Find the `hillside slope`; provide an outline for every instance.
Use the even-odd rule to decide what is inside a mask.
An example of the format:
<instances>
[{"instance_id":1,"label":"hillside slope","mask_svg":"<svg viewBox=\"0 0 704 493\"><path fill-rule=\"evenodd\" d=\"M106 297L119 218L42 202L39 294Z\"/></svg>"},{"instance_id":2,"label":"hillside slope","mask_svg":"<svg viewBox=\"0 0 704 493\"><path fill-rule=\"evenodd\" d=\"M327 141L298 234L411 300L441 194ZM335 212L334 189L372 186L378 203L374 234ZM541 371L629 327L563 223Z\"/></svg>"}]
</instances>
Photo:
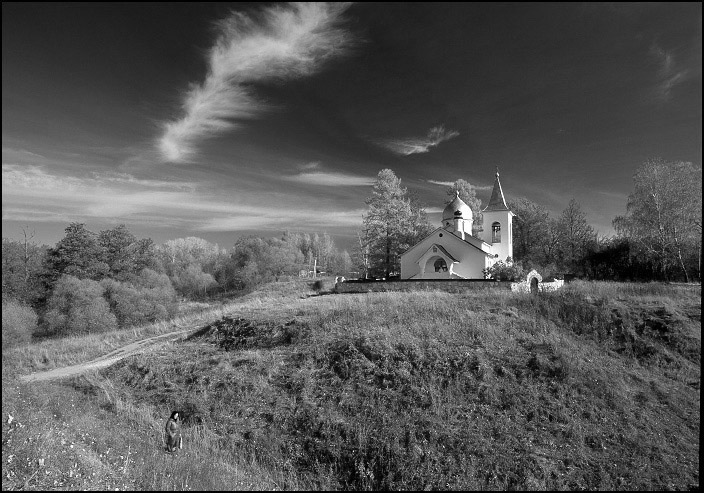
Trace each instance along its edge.
<instances>
[{"instance_id":1,"label":"hillside slope","mask_svg":"<svg viewBox=\"0 0 704 493\"><path fill-rule=\"evenodd\" d=\"M560 292L534 297L509 293L384 293L302 297L293 290L258 298L255 292L246 308L209 325L185 341L133 356L97 373L62 384L46 384L42 392L15 385L6 406L6 385L3 381L3 417L21 399L41 401L40 414L59 409L66 426L42 439L56 446L62 429L76 438L76 444L90 451L122 455L114 464L99 454L74 460L83 481L66 485L144 489L289 488L376 489L688 489L699 485L700 287L575 283ZM185 449L175 457L159 450L160 426L173 408L184 413ZM51 400L61 392L82 406L82 418L65 413L66 398ZM108 438L98 425L115 422L125 434ZM89 431L105 443L94 448L77 434ZM3 418L3 465L12 445L4 439L11 426ZM32 449L31 441L21 453L47 454L46 450ZM33 469L13 469L17 478ZM90 479L95 476L113 478L102 483ZM15 427L13 440L25 429Z\"/></svg>"}]
</instances>

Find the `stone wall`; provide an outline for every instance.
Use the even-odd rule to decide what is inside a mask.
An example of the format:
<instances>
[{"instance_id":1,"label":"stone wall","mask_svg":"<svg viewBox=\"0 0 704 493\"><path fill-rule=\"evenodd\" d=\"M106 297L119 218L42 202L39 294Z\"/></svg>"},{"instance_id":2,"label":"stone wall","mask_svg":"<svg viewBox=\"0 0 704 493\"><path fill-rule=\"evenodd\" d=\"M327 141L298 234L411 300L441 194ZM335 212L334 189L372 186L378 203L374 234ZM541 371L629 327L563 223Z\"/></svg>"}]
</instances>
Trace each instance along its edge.
<instances>
[{"instance_id":1,"label":"stone wall","mask_svg":"<svg viewBox=\"0 0 704 493\"><path fill-rule=\"evenodd\" d=\"M557 280L550 282L542 282L542 276L533 269L526 277L525 281L511 283L511 290L514 292L522 292L529 293L532 279L535 278L537 281L537 285L538 291L543 292L555 291L564 285L564 280Z\"/></svg>"},{"instance_id":2,"label":"stone wall","mask_svg":"<svg viewBox=\"0 0 704 493\"><path fill-rule=\"evenodd\" d=\"M560 288L564 285L564 280L556 280L552 282L543 282L539 283L539 290L545 292L550 291L554 291Z\"/></svg>"},{"instance_id":3,"label":"stone wall","mask_svg":"<svg viewBox=\"0 0 704 493\"><path fill-rule=\"evenodd\" d=\"M354 281L338 282L335 286L334 291L338 293L358 293L371 292L396 291L440 290L451 292L461 292L469 290L486 289L494 289L507 290L511 289L511 282L499 282L491 280L440 279L424 279L422 280L406 280L366 282Z\"/></svg>"}]
</instances>

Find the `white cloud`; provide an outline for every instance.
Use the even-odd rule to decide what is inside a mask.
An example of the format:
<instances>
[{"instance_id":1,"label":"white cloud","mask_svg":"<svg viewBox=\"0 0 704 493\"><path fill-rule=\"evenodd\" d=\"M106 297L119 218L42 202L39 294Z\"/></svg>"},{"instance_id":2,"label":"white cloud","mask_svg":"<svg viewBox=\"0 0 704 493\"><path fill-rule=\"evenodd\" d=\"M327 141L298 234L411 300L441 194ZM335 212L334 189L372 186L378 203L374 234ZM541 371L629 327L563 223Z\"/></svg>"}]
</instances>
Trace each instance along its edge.
<instances>
[{"instance_id":1,"label":"white cloud","mask_svg":"<svg viewBox=\"0 0 704 493\"><path fill-rule=\"evenodd\" d=\"M195 145L201 140L221 133L234 127L233 119L250 118L258 114L265 106L255 99L247 85L253 82L275 79L282 80L306 76L318 71L324 61L343 52L350 45L350 34L336 25L349 4L339 3L296 3L286 7L276 6L263 9L256 19L243 13L235 12L218 24L220 34L208 57L209 71L203 83L193 85L186 95L183 105L185 116L178 120L166 123L158 145L164 159L175 162L184 161L195 152Z\"/></svg>"},{"instance_id":2,"label":"white cloud","mask_svg":"<svg viewBox=\"0 0 704 493\"><path fill-rule=\"evenodd\" d=\"M650 52L658 62L657 83L655 87L655 97L661 101L667 101L671 98L671 93L674 87L688 79L690 74L689 70L676 64L673 51L664 49L655 42L651 47Z\"/></svg>"},{"instance_id":3,"label":"white cloud","mask_svg":"<svg viewBox=\"0 0 704 493\"><path fill-rule=\"evenodd\" d=\"M318 161L313 161L315 162L311 162L299 165L298 168L302 170L307 170L318 169L321 167L321 163Z\"/></svg>"},{"instance_id":4,"label":"white cloud","mask_svg":"<svg viewBox=\"0 0 704 493\"><path fill-rule=\"evenodd\" d=\"M352 175L336 172L314 171L316 172L302 172L296 175L285 177L283 179L312 185L325 186L365 186L374 184L376 178Z\"/></svg>"},{"instance_id":5,"label":"white cloud","mask_svg":"<svg viewBox=\"0 0 704 493\"><path fill-rule=\"evenodd\" d=\"M289 227L293 224L304 225L308 228L357 227L361 226L364 209L334 211L330 210L323 211L307 209L289 210L282 210L273 208L266 210L259 209L256 214L244 214L210 219L197 229L204 231L230 231L279 229Z\"/></svg>"},{"instance_id":6,"label":"white cloud","mask_svg":"<svg viewBox=\"0 0 704 493\"><path fill-rule=\"evenodd\" d=\"M54 191L63 196L78 193L100 193L107 187L121 187L126 191L134 191L140 188L152 191L162 189L193 191L195 187L192 183L162 180L141 179L127 173L109 172L91 172L89 177L80 178L71 176L63 176L47 173L44 166L8 163L2 163L2 181L3 193L14 193L19 190L30 195L36 194L45 195Z\"/></svg>"},{"instance_id":7,"label":"white cloud","mask_svg":"<svg viewBox=\"0 0 704 493\"><path fill-rule=\"evenodd\" d=\"M415 137L403 139L397 139L381 140L377 143L400 155L408 155L418 153L427 153L432 148L437 146L443 142L451 139L459 135L459 132L452 130L446 130L443 124L442 125L431 128L425 137Z\"/></svg>"},{"instance_id":8,"label":"white cloud","mask_svg":"<svg viewBox=\"0 0 704 493\"><path fill-rule=\"evenodd\" d=\"M119 220L134 224L144 224L157 227L178 226L207 231L233 231L251 229L271 229L297 227L347 227L361 224L362 210L339 210L334 203L321 202L320 197L313 197L306 203L297 196L287 195L268 196L268 200L262 201L260 195L239 193L235 200L229 192L227 197L206 193L192 184L140 179L124 173L98 174L88 177L60 176L49 173L43 167L11 164L2 164L2 220L27 222L40 221L65 223L90 219Z\"/></svg>"},{"instance_id":9,"label":"white cloud","mask_svg":"<svg viewBox=\"0 0 704 493\"><path fill-rule=\"evenodd\" d=\"M453 186L455 182L449 181L444 181L430 180L426 180L430 183L443 186Z\"/></svg>"},{"instance_id":10,"label":"white cloud","mask_svg":"<svg viewBox=\"0 0 704 493\"><path fill-rule=\"evenodd\" d=\"M446 181L430 180L426 180L430 183L431 183L442 186L454 186L455 182L453 181ZM476 190L480 191L487 190L491 190L493 189L493 185L480 186L478 185L472 185L472 187Z\"/></svg>"}]
</instances>

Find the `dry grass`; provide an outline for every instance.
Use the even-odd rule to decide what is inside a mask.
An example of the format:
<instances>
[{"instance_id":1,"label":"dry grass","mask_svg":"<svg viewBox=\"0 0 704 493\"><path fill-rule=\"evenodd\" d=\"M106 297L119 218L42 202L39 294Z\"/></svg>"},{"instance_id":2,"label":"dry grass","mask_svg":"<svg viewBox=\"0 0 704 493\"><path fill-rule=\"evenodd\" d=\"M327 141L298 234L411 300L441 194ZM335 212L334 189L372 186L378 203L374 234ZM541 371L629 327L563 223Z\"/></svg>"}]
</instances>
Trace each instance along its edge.
<instances>
[{"instance_id":1,"label":"dry grass","mask_svg":"<svg viewBox=\"0 0 704 493\"><path fill-rule=\"evenodd\" d=\"M310 282L295 281L266 285L258 293L251 293L239 299L214 306L203 303L191 303L183 305L179 315L168 321L162 321L135 328L130 328L104 333L46 339L40 342L23 344L3 351L2 355L4 368L15 374L26 374L87 362L120 347L139 340L191 327L197 327L228 314L241 312L249 314L255 314L267 310L274 305L288 305L293 299L310 296L313 292L309 287Z\"/></svg>"},{"instance_id":2,"label":"dry grass","mask_svg":"<svg viewBox=\"0 0 704 493\"><path fill-rule=\"evenodd\" d=\"M273 285L239 300L225 319L188 341L148 350L98 373L67 382L23 386L3 374L3 488L252 489L680 489L699 487L700 287L575 282L560 292L534 297L507 292L452 294L442 292L386 293L314 296L306 282ZM184 412L185 449L174 457L160 449L161 426L172 409ZM8 413L16 417L8 426Z\"/></svg>"}]
</instances>

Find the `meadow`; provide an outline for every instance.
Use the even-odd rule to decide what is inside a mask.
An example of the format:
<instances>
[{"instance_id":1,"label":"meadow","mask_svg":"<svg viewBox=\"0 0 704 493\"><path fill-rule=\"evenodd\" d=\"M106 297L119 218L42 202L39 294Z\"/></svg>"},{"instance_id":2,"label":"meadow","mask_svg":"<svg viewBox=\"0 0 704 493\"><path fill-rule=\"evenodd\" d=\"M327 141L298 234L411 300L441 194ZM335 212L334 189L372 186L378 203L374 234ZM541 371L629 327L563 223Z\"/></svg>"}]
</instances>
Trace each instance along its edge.
<instances>
[{"instance_id":1,"label":"meadow","mask_svg":"<svg viewBox=\"0 0 704 493\"><path fill-rule=\"evenodd\" d=\"M101 335L52 340L3 351L2 428L3 489L39 489L381 489L691 489L699 487L701 339L701 288L697 285L574 282L559 291L536 296L507 292L470 292L459 294L434 291L347 294L317 293L307 281L270 283L242 298L198 311L169 323ZM101 371L62 381L20 384L16 375L84 361L139 338L174 330L173 325L202 327L186 340L149 349ZM173 456L162 451L162 429L171 409L183 412L184 449Z\"/></svg>"}]
</instances>

